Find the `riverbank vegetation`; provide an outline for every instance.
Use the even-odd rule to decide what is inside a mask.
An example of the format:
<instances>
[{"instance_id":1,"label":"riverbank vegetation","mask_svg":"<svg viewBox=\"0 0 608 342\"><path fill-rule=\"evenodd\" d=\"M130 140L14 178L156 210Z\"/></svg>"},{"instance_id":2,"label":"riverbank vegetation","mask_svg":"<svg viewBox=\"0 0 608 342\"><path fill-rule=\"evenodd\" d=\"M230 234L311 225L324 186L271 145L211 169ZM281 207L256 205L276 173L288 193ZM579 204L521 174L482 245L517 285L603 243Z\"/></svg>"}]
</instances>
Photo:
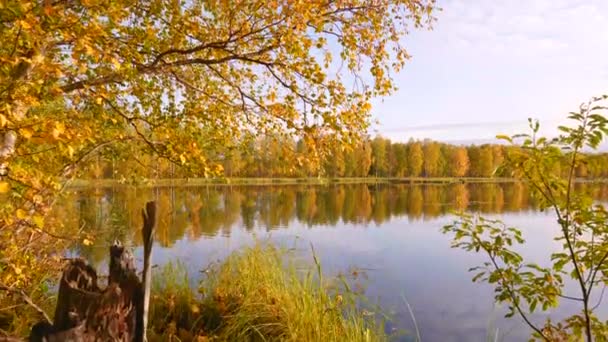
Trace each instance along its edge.
<instances>
[{"instance_id":1,"label":"riverbank vegetation","mask_svg":"<svg viewBox=\"0 0 608 342\"><path fill-rule=\"evenodd\" d=\"M310 263L296 262L294 254L259 242L252 247L245 248L233 254L220 264L207 270L195 293L191 288L185 266L177 264L168 265L156 275L151 314L151 322L154 329L149 335L151 341L165 341L175 337L182 341L216 340L221 341L239 341L243 340L262 341L383 341L388 339L382 326L378 324L378 313L360 307L359 295L353 292L345 279L324 277L320 265L313 256Z\"/></svg>"}]
</instances>

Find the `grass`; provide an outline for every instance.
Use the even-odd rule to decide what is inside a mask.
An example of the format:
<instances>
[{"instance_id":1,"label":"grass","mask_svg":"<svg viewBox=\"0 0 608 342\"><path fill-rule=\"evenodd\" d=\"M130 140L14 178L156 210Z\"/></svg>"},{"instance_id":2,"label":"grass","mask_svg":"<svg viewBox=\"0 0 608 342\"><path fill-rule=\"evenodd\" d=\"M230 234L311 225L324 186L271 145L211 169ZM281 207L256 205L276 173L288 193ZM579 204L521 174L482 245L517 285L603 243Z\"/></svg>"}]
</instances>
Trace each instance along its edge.
<instances>
[{"instance_id":1,"label":"grass","mask_svg":"<svg viewBox=\"0 0 608 342\"><path fill-rule=\"evenodd\" d=\"M334 341L386 341L388 337L374 315L357 307L357 295L350 291L347 283L337 279L326 280L322 277L321 266L301 268L287 252L268 245L259 244L233 254L208 274L202 282L196 294L189 288L187 273L182 264L170 265L154 276L155 281L150 321L153 330L150 334L150 341L172 340L179 341Z\"/></svg>"},{"instance_id":2,"label":"grass","mask_svg":"<svg viewBox=\"0 0 608 342\"><path fill-rule=\"evenodd\" d=\"M193 186L216 185L248 185L253 186L276 185L313 185L336 184L370 184L421 183L443 184L456 183L485 183L508 182L514 182L517 180L510 178L486 178L464 177L459 178L453 177L405 177L401 178L395 177L353 177L331 178L319 178L315 177L307 178L279 178L187 178L165 179L152 179L146 182L139 183L136 185L145 186ZM110 179L103 179L93 180L79 179L71 182L70 187L85 187L94 186L107 187L131 183Z\"/></svg>"}]
</instances>

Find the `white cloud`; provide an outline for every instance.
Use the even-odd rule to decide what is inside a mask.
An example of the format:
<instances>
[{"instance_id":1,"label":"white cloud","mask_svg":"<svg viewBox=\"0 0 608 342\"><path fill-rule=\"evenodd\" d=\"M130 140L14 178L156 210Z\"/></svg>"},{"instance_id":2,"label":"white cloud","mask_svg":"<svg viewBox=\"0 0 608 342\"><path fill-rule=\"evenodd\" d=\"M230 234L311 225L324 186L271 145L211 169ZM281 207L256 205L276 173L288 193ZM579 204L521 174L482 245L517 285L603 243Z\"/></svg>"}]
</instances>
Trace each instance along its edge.
<instances>
[{"instance_id":1,"label":"white cloud","mask_svg":"<svg viewBox=\"0 0 608 342\"><path fill-rule=\"evenodd\" d=\"M534 57L552 57L559 53L561 58L581 57L581 51L595 51L601 54L608 52L608 1L558 1L536 0L481 1L471 2L449 0L441 4L443 8L437 24L438 34L442 34L449 45L461 41L468 41L477 53L494 55L494 57L508 56L525 58ZM515 52L517 56L512 56L510 52Z\"/></svg>"},{"instance_id":2,"label":"white cloud","mask_svg":"<svg viewBox=\"0 0 608 342\"><path fill-rule=\"evenodd\" d=\"M438 15L438 20L432 32L413 32L404 43L414 57L399 76L395 79L400 89L394 96L375 103L374 112L382 124L378 127L381 133L403 139L422 136L442 140L488 138L511 127L428 130L420 131L405 130L400 132L394 128L443 124L512 121L522 122L525 127L527 117L539 118L546 126L560 121L565 115L591 96L608 93L608 0L445 0L438 3L444 9Z\"/></svg>"}]
</instances>

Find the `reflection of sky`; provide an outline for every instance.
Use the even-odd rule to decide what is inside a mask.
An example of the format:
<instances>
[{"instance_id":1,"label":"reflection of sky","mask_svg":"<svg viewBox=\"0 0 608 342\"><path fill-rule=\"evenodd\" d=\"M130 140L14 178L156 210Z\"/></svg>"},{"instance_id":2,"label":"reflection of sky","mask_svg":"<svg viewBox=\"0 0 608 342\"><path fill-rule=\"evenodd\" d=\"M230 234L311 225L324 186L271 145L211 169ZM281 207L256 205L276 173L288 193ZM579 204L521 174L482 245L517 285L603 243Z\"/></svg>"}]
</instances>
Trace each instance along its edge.
<instances>
[{"instance_id":1,"label":"reflection of sky","mask_svg":"<svg viewBox=\"0 0 608 342\"><path fill-rule=\"evenodd\" d=\"M253 233L234 227L230 236L207 237L195 241L179 240L172 248L166 249L155 247L154 258L156 262L179 259L186 263L192 275L196 275L211 262L224 257L241 246L253 244L255 238L270 239L287 247L296 246L301 253L310 258L310 244L313 245L325 272L332 274L347 272L353 268L364 269L367 277L362 281L366 288L366 293L373 302L377 301L387 313L392 314L400 328L413 329L403 297L411 304L424 341L480 341L494 335L497 329L503 341L521 341L529 337L529 332L517 319L503 320L504 309L494 306L492 290L487 286L473 283L467 269L486 260L481 256L449 248L449 237L440 234L440 227L449 222L449 218L445 216L435 219L413 222L405 217L395 218L379 226L375 224L363 225L339 224L335 226L317 226L311 229L296 221L287 228L276 230L269 234L263 229L256 229ZM513 213L493 216L501 218L510 225L523 228L528 243L521 253L530 260L544 264L549 260L550 251L559 246L548 237L555 235L556 226L551 215L540 213ZM569 312L576 310L575 305L564 303ZM538 314L535 318L538 323L544 319Z\"/></svg>"}]
</instances>

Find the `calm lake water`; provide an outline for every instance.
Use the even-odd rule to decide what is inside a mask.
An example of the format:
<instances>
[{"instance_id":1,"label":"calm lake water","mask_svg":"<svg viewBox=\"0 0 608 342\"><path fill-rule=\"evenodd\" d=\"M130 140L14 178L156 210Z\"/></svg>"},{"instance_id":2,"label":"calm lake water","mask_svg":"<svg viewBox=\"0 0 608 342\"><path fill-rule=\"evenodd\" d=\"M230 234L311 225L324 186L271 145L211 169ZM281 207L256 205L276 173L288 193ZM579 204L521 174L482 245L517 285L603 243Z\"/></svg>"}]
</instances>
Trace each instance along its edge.
<instances>
[{"instance_id":1,"label":"calm lake water","mask_svg":"<svg viewBox=\"0 0 608 342\"><path fill-rule=\"evenodd\" d=\"M450 237L440 233L441 227L452 221L451 211L465 210L504 220L507 224L522 228L528 244L519 251L526 257L543 265L548 265L550 253L560 247L550 238L558 232L554 217L547 213L539 212L525 185L517 183L496 184L273 186L223 186L142 188L126 187L77 189L60 208L63 222L81 227L95 238L94 246L77 246L71 253L86 257L94 264L103 268L108 246L115 238L135 246L136 256L141 257L140 236L135 233L141 226L141 209L146 201L157 199L160 211L152 262L160 265L178 259L186 264L195 285L202 269L243 246L254 244L256 239L267 239L287 247L295 247L303 258L310 258L310 243L314 246L326 274L358 275L355 280L372 302L378 303L390 317L389 328L415 330L404 298L411 304L423 341L489 341L525 341L531 334L518 318L504 319L505 308L494 305L492 289L487 285L472 283L469 268L486 261L483 255L472 254L450 248ZM608 200L608 185L579 185L579 191L589 191L599 200ZM551 313L551 318L558 319L566 312L577 310L577 303L564 302L560 310ZM605 320L608 315L607 305L602 305L600 314ZM543 321L547 316L538 314L532 318L537 322Z\"/></svg>"}]
</instances>

